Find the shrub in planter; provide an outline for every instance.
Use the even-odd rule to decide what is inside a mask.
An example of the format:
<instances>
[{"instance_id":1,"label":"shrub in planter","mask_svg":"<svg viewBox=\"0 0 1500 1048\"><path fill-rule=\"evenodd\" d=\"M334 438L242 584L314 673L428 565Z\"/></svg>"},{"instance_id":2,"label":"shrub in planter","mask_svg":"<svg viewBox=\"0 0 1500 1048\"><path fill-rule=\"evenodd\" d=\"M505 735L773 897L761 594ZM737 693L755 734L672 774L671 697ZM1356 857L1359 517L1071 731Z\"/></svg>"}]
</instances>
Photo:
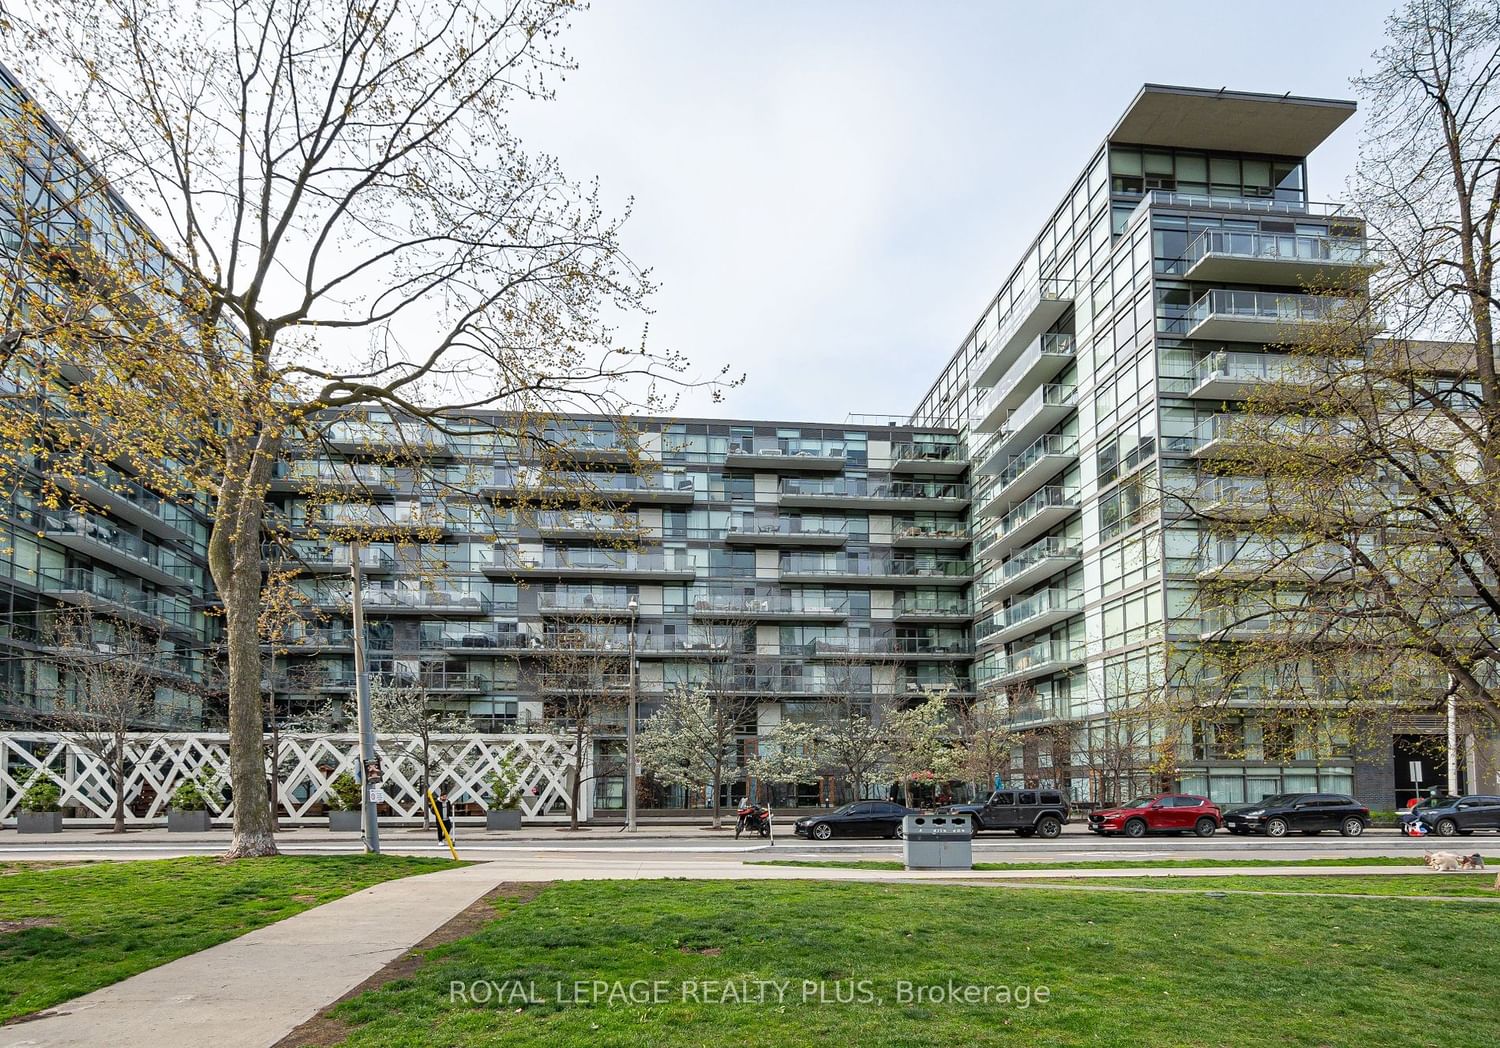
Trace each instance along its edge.
<instances>
[{"instance_id":1,"label":"shrub in planter","mask_svg":"<svg viewBox=\"0 0 1500 1048\"><path fill-rule=\"evenodd\" d=\"M338 832L357 832L362 829L361 794L360 786L351 774L345 773L338 776L331 785L333 797L328 814L330 830Z\"/></svg>"},{"instance_id":2,"label":"shrub in planter","mask_svg":"<svg viewBox=\"0 0 1500 1048\"><path fill-rule=\"evenodd\" d=\"M168 814L168 832L208 832L210 828L211 814L208 808L208 795L214 780L191 779L181 783L173 794Z\"/></svg>"},{"instance_id":3,"label":"shrub in planter","mask_svg":"<svg viewBox=\"0 0 1500 1048\"><path fill-rule=\"evenodd\" d=\"M60 832L61 828L61 813L59 809L60 791L53 781L40 773L34 773L26 783L19 801L17 828L20 833Z\"/></svg>"},{"instance_id":4,"label":"shrub in planter","mask_svg":"<svg viewBox=\"0 0 1500 1048\"><path fill-rule=\"evenodd\" d=\"M523 793L519 772L511 759L507 758L501 761L497 770L488 780L490 800L486 813L486 830L519 830L521 826L520 801Z\"/></svg>"}]
</instances>

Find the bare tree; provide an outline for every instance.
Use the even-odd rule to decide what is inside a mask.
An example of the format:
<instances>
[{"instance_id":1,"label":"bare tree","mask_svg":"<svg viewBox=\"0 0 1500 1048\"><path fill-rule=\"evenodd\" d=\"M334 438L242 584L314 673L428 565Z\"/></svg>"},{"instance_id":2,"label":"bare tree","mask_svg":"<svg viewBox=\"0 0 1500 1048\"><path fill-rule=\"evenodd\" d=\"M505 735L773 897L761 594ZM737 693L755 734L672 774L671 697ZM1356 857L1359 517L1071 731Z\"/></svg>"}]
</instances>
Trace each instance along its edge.
<instances>
[{"instance_id":1,"label":"bare tree","mask_svg":"<svg viewBox=\"0 0 1500 1048\"><path fill-rule=\"evenodd\" d=\"M97 462L124 452L144 486L166 495L213 498L216 516L207 558L224 609L235 824L229 858L275 853L263 770L261 672L256 616L262 581L260 551L271 472L289 446L336 447L360 413L369 429L359 443L431 447L457 437L498 454L546 431L545 417L580 405L612 415L670 407L661 390L690 382L682 357L619 344L609 320L640 310L651 283L620 247L620 222L605 217L595 194L567 180L551 158L529 156L506 124L508 111L525 100L546 99L571 62L557 44L575 5L564 0L449 0L415 7L393 0L304 5L277 0L207 0L185 19L176 0L25 0L14 5L2 47L109 184L158 228L156 239L116 200L90 201L88 238L70 246L66 296L115 318L105 332L78 324L68 340L31 330L14 339L6 379L22 380L4 427L12 437L36 431L23 406L59 397L41 466L49 475L99 477ZM355 537L429 523L426 509L352 523ZM56 126L21 121L50 151L71 152ZM545 462L527 483L546 488Z\"/></svg>"},{"instance_id":2,"label":"bare tree","mask_svg":"<svg viewBox=\"0 0 1500 1048\"><path fill-rule=\"evenodd\" d=\"M1354 213L1365 222L1375 264L1310 282L1307 290L1325 295L1319 322L1285 333L1285 355L1246 399L1243 413L1224 418L1211 499L1188 497L1204 537L1200 561L1201 647L1175 663L1182 692L1193 696L1184 718L1211 727L1251 710L1279 735L1291 725L1319 751L1358 742L1358 734L1389 733L1392 720L1437 710L1454 693L1464 722L1495 730L1500 716L1500 386L1494 343L1496 224L1500 211L1500 7L1483 0L1408 0L1387 20L1388 42L1375 54L1376 68L1354 82L1367 99L1367 130L1354 187Z\"/></svg>"},{"instance_id":3,"label":"bare tree","mask_svg":"<svg viewBox=\"0 0 1500 1048\"><path fill-rule=\"evenodd\" d=\"M874 667L871 661L849 658L831 661L827 666L818 727L818 754L848 790L847 799L858 800L864 798L871 787L889 771L891 759L890 735L882 715L892 707L892 695L877 693L873 681Z\"/></svg>"},{"instance_id":4,"label":"bare tree","mask_svg":"<svg viewBox=\"0 0 1500 1048\"><path fill-rule=\"evenodd\" d=\"M597 753L599 739L616 737L625 717L629 671L629 626L595 613L582 611L550 624L544 636L533 640L542 650L537 665L539 691L543 699L543 721L550 730L567 738L572 756L568 769L570 800L570 828L577 831L583 787L588 783L620 772L622 765Z\"/></svg>"},{"instance_id":5,"label":"bare tree","mask_svg":"<svg viewBox=\"0 0 1500 1048\"><path fill-rule=\"evenodd\" d=\"M477 730L466 712L446 709L437 705L429 694L426 680L412 683L381 681L371 689L371 709L376 731L379 735L396 736L416 748L412 755L417 759L421 772L419 788L424 797L430 787L434 755L432 738L436 734L470 735ZM429 804L423 803L423 829L428 829L430 815Z\"/></svg>"},{"instance_id":6,"label":"bare tree","mask_svg":"<svg viewBox=\"0 0 1500 1048\"><path fill-rule=\"evenodd\" d=\"M957 732L957 770L976 790L976 796L982 800L1010 770L1014 752L1020 743L1021 737L1001 703L994 696L983 696L971 702L954 704L954 719Z\"/></svg>"},{"instance_id":7,"label":"bare tree","mask_svg":"<svg viewBox=\"0 0 1500 1048\"><path fill-rule=\"evenodd\" d=\"M61 678L55 723L59 731L73 744L97 756L108 767L114 797L113 832L125 833L126 784L131 733L146 731L157 722L156 690L160 680L157 645L145 631L125 622L95 616L91 608L61 609L53 615L47 638Z\"/></svg>"}]
</instances>

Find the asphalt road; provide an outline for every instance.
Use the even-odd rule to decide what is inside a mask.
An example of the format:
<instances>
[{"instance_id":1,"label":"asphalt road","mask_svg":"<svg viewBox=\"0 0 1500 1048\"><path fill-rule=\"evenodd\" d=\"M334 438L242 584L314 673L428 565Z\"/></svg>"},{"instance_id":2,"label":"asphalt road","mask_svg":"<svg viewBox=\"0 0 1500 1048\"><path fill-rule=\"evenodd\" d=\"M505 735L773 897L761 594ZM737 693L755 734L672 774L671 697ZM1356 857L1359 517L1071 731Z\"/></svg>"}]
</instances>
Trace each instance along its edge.
<instances>
[{"instance_id":1,"label":"asphalt road","mask_svg":"<svg viewBox=\"0 0 1500 1048\"><path fill-rule=\"evenodd\" d=\"M1052 842L1001 835L982 835L972 844L975 862L1069 862L1106 860L1215 859L1254 858L1280 860L1366 856L1415 855L1438 848L1500 855L1500 834L1483 834L1442 840L1405 838L1393 831L1373 830L1356 839L1327 834L1270 840L1217 834L1211 838L1155 836L1140 840L1099 838L1078 827L1071 827ZM516 837L460 829L456 841L461 857L476 860L508 858L521 854L598 855L601 862L624 855L718 858L728 861L767 859L901 859L901 842L880 840L834 840L823 844L782 836L773 842L747 838L736 841L730 834L654 833L647 827L634 836L607 829L561 838L538 832ZM212 855L223 851L230 838L222 832L199 835L168 834L160 830L136 831L119 836L96 830L69 830L57 835L19 835L11 831L0 832L0 861L82 858L158 858L179 855ZM359 837L303 827L278 836L279 847L289 854L346 854L363 850ZM382 834L383 851L400 854L441 855L448 851L429 834L402 827Z\"/></svg>"}]
</instances>

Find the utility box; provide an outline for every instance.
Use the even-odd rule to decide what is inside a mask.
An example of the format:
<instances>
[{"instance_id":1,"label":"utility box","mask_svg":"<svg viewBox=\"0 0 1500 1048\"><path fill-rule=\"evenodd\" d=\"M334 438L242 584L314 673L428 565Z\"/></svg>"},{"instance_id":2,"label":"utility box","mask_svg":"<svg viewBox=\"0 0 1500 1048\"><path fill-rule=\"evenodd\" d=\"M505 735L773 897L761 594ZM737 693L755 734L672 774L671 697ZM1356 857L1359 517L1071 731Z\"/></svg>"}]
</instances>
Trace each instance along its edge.
<instances>
[{"instance_id":1,"label":"utility box","mask_svg":"<svg viewBox=\"0 0 1500 1048\"><path fill-rule=\"evenodd\" d=\"M903 822L904 848L904 863L907 869L972 870L972 846L973 824L967 815L922 815L905 815Z\"/></svg>"}]
</instances>

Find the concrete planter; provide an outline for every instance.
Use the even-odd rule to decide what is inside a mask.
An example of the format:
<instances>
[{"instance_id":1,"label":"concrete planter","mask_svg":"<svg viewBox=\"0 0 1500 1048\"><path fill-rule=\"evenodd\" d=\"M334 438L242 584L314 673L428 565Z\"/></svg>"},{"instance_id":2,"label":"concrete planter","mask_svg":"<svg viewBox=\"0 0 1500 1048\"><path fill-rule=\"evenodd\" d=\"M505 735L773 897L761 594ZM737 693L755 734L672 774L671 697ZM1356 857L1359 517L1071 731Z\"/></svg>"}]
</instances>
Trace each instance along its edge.
<instances>
[{"instance_id":1,"label":"concrete planter","mask_svg":"<svg viewBox=\"0 0 1500 1048\"><path fill-rule=\"evenodd\" d=\"M168 832L183 832L206 833L210 831L211 813L206 810L181 810L173 808L168 811Z\"/></svg>"},{"instance_id":2,"label":"concrete planter","mask_svg":"<svg viewBox=\"0 0 1500 1048\"><path fill-rule=\"evenodd\" d=\"M495 831L517 830L521 829L521 813L519 809L496 809L486 811L486 831Z\"/></svg>"},{"instance_id":3,"label":"concrete planter","mask_svg":"<svg viewBox=\"0 0 1500 1048\"><path fill-rule=\"evenodd\" d=\"M61 811L43 812L22 810L17 813L17 829L19 833L56 833L61 831L62 825L62 815Z\"/></svg>"},{"instance_id":4,"label":"concrete planter","mask_svg":"<svg viewBox=\"0 0 1500 1048\"><path fill-rule=\"evenodd\" d=\"M328 813L330 832L361 832L363 828L362 823L362 812L358 810L350 810L346 811L332 811Z\"/></svg>"}]
</instances>

